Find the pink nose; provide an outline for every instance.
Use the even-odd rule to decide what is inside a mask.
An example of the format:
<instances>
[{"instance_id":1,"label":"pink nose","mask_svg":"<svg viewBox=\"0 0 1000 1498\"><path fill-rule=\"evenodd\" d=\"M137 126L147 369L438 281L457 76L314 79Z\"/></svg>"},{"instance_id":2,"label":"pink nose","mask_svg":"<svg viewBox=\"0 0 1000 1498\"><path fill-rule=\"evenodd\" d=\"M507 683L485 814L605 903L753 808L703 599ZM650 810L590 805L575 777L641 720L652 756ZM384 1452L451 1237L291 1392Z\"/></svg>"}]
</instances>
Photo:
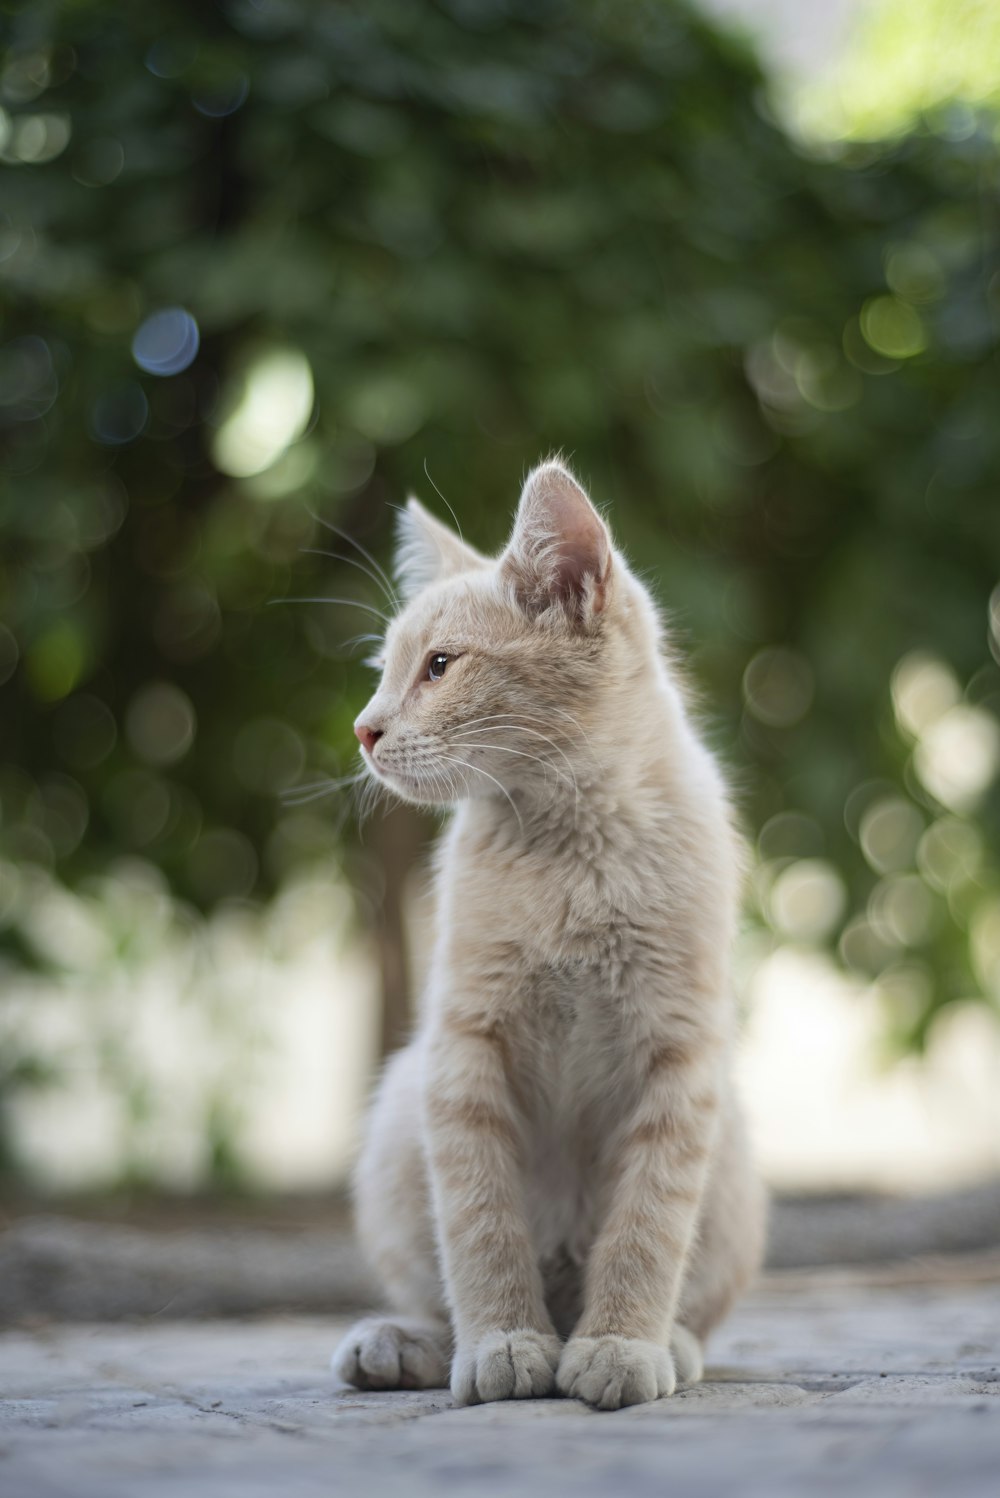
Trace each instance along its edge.
<instances>
[{"instance_id":1,"label":"pink nose","mask_svg":"<svg viewBox=\"0 0 1000 1498\"><path fill-rule=\"evenodd\" d=\"M371 754L377 741L383 736L383 731L373 729L363 724L355 724L355 733L359 741L367 752Z\"/></svg>"}]
</instances>

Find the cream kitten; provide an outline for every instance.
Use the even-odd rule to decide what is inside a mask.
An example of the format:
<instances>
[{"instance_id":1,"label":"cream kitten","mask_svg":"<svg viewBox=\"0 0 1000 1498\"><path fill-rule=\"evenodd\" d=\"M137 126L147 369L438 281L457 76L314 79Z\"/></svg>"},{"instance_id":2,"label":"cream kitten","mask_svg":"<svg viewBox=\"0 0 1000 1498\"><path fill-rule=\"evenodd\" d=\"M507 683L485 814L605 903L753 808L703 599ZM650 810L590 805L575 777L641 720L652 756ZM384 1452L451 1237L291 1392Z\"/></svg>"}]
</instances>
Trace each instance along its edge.
<instances>
[{"instance_id":1,"label":"cream kitten","mask_svg":"<svg viewBox=\"0 0 1000 1498\"><path fill-rule=\"evenodd\" d=\"M562 1392L606 1409L655 1399L702 1375L701 1343L758 1266L763 1241L763 1196L750 1164L730 1077L733 1007L729 962L740 880L740 852L720 771L686 715L683 694L664 655L656 608L613 545L604 522L566 467L549 461L528 476L509 546L497 561L482 556L411 500L403 518L398 562L406 605L387 631L382 681L355 725L366 767L399 796L423 804L459 803L439 852L436 950L423 1014L412 1043L390 1061L377 1095L356 1180L360 1239L399 1315L361 1321L332 1358L335 1373L362 1389L446 1386L461 1404Z\"/></svg>"}]
</instances>

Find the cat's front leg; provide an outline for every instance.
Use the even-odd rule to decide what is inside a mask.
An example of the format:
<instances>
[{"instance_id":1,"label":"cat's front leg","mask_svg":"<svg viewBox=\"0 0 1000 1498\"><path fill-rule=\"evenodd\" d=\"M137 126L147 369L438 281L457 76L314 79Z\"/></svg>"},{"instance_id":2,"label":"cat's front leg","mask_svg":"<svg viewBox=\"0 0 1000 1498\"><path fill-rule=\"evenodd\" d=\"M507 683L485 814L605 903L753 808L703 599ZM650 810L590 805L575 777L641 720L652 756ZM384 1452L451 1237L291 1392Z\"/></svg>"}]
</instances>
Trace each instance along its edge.
<instances>
[{"instance_id":1,"label":"cat's front leg","mask_svg":"<svg viewBox=\"0 0 1000 1498\"><path fill-rule=\"evenodd\" d=\"M426 1112L430 1161L439 1234L456 1344L451 1383L454 1399L464 1404L551 1394L562 1347L545 1308L542 1279L529 1234L524 1199L520 1127L505 1066L505 1049L499 1025L468 1015L442 1018L431 1043Z\"/></svg>"},{"instance_id":2,"label":"cat's front leg","mask_svg":"<svg viewBox=\"0 0 1000 1498\"><path fill-rule=\"evenodd\" d=\"M712 1067L699 1064L676 1046L666 1045L652 1051L640 1100L625 1121L608 1153L614 1180L608 1215L594 1244L586 1270L583 1314L562 1354L556 1381L561 1392L607 1410L672 1395L678 1374L700 1376L699 1358L687 1355L679 1370L670 1351L671 1335L686 1260L697 1223L717 1114L717 1089ZM681 1349L694 1341L679 1329Z\"/></svg>"}]
</instances>

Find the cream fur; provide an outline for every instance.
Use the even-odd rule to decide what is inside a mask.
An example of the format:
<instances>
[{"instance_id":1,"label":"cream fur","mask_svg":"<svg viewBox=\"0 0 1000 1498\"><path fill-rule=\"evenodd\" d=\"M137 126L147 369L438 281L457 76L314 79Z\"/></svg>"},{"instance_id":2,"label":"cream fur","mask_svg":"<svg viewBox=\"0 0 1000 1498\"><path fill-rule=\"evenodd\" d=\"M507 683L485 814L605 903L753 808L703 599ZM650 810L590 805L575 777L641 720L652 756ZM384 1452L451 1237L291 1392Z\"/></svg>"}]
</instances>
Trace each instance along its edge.
<instances>
[{"instance_id":1,"label":"cream fur","mask_svg":"<svg viewBox=\"0 0 1000 1498\"><path fill-rule=\"evenodd\" d=\"M650 597L614 548L606 526L566 467L549 461L526 481L509 547L497 561L485 559L411 501L401 525L400 564L407 603L386 634L383 680L358 721L381 736L365 759L371 773L404 798L425 804L458 803L437 860L437 951L415 1039L388 1065L373 1106L356 1181L360 1238L399 1316L359 1323L333 1357L335 1372L362 1388L414 1387L448 1382L460 1403L564 1392L606 1409L659 1397L701 1375L701 1344L758 1266L763 1240L763 1197L748 1158L730 1077L733 1013L729 960L740 884L740 850L719 768L690 721ZM441 680L428 680L428 659L439 652L450 657Z\"/></svg>"}]
</instances>

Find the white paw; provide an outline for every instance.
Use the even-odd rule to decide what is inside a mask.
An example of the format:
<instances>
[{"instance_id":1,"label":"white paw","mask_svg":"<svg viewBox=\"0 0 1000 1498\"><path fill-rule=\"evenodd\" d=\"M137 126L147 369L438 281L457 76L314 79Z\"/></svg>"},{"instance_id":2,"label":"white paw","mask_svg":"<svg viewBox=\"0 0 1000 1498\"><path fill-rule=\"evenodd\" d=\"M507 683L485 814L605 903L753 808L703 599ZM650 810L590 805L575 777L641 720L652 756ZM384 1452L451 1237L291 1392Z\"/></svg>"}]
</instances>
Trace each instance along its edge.
<instances>
[{"instance_id":1,"label":"white paw","mask_svg":"<svg viewBox=\"0 0 1000 1498\"><path fill-rule=\"evenodd\" d=\"M665 1347L651 1342L611 1335L593 1338L575 1336L566 1344L558 1367L557 1386L564 1395L581 1399L598 1408L609 1410L654 1400L672 1394L676 1385L676 1375L670 1354Z\"/></svg>"},{"instance_id":2,"label":"white paw","mask_svg":"<svg viewBox=\"0 0 1000 1498\"><path fill-rule=\"evenodd\" d=\"M451 1389L457 1403L463 1405L501 1400L541 1397L552 1393L562 1345L558 1337L528 1330L509 1332L497 1331L486 1334L473 1344L458 1351L452 1368Z\"/></svg>"},{"instance_id":3,"label":"white paw","mask_svg":"<svg viewBox=\"0 0 1000 1498\"><path fill-rule=\"evenodd\" d=\"M679 1384L694 1384L701 1381L704 1371L703 1351L701 1344L694 1334L685 1327L678 1325L672 1329L670 1340L670 1351Z\"/></svg>"},{"instance_id":4,"label":"white paw","mask_svg":"<svg viewBox=\"0 0 1000 1498\"><path fill-rule=\"evenodd\" d=\"M410 1389L446 1387L448 1382L447 1335L443 1329L404 1320L394 1321L372 1317L356 1323L331 1357L331 1370L342 1381L364 1390Z\"/></svg>"}]
</instances>

